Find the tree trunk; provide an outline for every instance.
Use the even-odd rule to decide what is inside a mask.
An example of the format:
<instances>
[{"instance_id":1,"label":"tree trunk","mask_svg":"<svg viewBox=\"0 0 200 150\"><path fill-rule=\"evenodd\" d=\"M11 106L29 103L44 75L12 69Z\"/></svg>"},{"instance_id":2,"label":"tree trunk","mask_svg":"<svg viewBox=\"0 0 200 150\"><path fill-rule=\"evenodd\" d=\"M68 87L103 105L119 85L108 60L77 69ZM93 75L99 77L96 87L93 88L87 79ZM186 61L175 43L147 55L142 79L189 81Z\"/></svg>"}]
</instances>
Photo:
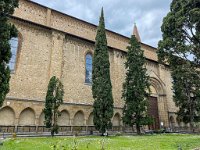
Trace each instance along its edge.
<instances>
[{"instance_id":1,"label":"tree trunk","mask_svg":"<svg viewBox=\"0 0 200 150\"><path fill-rule=\"evenodd\" d=\"M132 131L134 134L134 126L132 124Z\"/></svg>"},{"instance_id":2,"label":"tree trunk","mask_svg":"<svg viewBox=\"0 0 200 150\"><path fill-rule=\"evenodd\" d=\"M193 132L194 132L194 119L193 110L190 105L190 131Z\"/></svg>"},{"instance_id":3,"label":"tree trunk","mask_svg":"<svg viewBox=\"0 0 200 150\"><path fill-rule=\"evenodd\" d=\"M189 109L190 113L189 116L190 114L190 131L193 132L194 132L194 115L193 111L194 111L192 98L189 96L190 105L189 103L190 107L190 111Z\"/></svg>"},{"instance_id":4,"label":"tree trunk","mask_svg":"<svg viewBox=\"0 0 200 150\"><path fill-rule=\"evenodd\" d=\"M138 124L136 124L136 128L138 136L139 135L141 135L140 125Z\"/></svg>"},{"instance_id":5,"label":"tree trunk","mask_svg":"<svg viewBox=\"0 0 200 150\"><path fill-rule=\"evenodd\" d=\"M191 96L191 91L189 90L189 86L186 81L186 90L189 104L189 112L190 126L190 131L193 132L194 132L194 127L193 129L194 123L194 117L193 110L194 112L193 106L193 102Z\"/></svg>"},{"instance_id":6,"label":"tree trunk","mask_svg":"<svg viewBox=\"0 0 200 150\"><path fill-rule=\"evenodd\" d=\"M53 132L54 128L53 130L54 127L52 127L51 130L51 136L54 137L54 130Z\"/></svg>"},{"instance_id":7,"label":"tree trunk","mask_svg":"<svg viewBox=\"0 0 200 150\"><path fill-rule=\"evenodd\" d=\"M54 111L53 111L53 126L51 130L51 136L53 137L54 136L54 132L55 132L55 125L56 125L56 110L54 109ZM54 104L55 105L55 104ZM54 108L54 107L53 108Z\"/></svg>"}]
</instances>

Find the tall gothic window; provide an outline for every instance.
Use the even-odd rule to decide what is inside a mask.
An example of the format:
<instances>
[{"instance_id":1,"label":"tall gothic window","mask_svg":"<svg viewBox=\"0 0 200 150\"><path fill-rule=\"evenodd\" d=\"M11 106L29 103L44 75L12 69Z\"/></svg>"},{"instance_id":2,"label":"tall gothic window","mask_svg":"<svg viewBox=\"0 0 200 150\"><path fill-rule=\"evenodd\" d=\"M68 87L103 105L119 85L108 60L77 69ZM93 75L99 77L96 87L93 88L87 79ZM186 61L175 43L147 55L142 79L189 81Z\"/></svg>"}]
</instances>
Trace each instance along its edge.
<instances>
[{"instance_id":1,"label":"tall gothic window","mask_svg":"<svg viewBox=\"0 0 200 150\"><path fill-rule=\"evenodd\" d=\"M93 54L90 53L86 54L86 64L85 62L86 66L85 67L86 69L85 74L86 72L85 79L85 83L92 83L92 55Z\"/></svg>"},{"instance_id":2,"label":"tall gothic window","mask_svg":"<svg viewBox=\"0 0 200 150\"><path fill-rule=\"evenodd\" d=\"M18 43L19 43L18 38L11 38L11 40L9 42L11 47L11 51L12 55L10 61L8 65L11 71L14 71L15 69L16 61L17 57Z\"/></svg>"}]
</instances>

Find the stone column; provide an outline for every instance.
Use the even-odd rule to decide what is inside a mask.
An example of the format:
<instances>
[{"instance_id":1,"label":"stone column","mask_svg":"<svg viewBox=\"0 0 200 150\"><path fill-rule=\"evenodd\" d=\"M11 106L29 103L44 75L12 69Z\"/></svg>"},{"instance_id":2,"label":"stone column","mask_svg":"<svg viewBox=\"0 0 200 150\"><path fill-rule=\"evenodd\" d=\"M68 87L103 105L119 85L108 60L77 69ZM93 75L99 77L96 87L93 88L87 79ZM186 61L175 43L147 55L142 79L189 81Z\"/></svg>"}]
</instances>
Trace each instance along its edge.
<instances>
[{"instance_id":1,"label":"stone column","mask_svg":"<svg viewBox=\"0 0 200 150\"><path fill-rule=\"evenodd\" d=\"M35 125L38 126L39 124L39 118L38 114L35 118Z\"/></svg>"},{"instance_id":2,"label":"stone column","mask_svg":"<svg viewBox=\"0 0 200 150\"><path fill-rule=\"evenodd\" d=\"M39 118L38 114L35 118L35 122L36 130L36 134L38 131L39 122Z\"/></svg>"},{"instance_id":3,"label":"stone column","mask_svg":"<svg viewBox=\"0 0 200 150\"><path fill-rule=\"evenodd\" d=\"M70 118L69 121L69 123L71 127L71 132L73 132L73 119Z\"/></svg>"},{"instance_id":4,"label":"stone column","mask_svg":"<svg viewBox=\"0 0 200 150\"><path fill-rule=\"evenodd\" d=\"M19 124L19 118L15 118L15 132L17 132L17 127Z\"/></svg>"},{"instance_id":5,"label":"stone column","mask_svg":"<svg viewBox=\"0 0 200 150\"><path fill-rule=\"evenodd\" d=\"M87 133L87 119L85 118L84 120L85 130Z\"/></svg>"}]
</instances>

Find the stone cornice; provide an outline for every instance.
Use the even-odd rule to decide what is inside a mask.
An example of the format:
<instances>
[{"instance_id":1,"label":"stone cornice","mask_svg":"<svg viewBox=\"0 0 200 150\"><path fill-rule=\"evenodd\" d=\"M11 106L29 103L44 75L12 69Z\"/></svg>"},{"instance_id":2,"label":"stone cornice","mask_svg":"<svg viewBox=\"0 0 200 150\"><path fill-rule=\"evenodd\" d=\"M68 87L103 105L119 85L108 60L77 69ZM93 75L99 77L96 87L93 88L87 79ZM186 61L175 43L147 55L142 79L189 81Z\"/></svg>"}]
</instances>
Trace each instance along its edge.
<instances>
[{"instance_id":1,"label":"stone cornice","mask_svg":"<svg viewBox=\"0 0 200 150\"><path fill-rule=\"evenodd\" d=\"M42 100L38 98L38 99L23 98L20 98L9 96L5 98L7 99L5 100L8 100L13 101L11 100L16 101L20 101L31 102L44 103L45 101L46 100ZM80 103L73 103L65 102L65 99L62 105L70 105L85 106L90 106L90 107L94 105L90 104ZM113 107L116 109L123 109L120 107Z\"/></svg>"}]
</instances>

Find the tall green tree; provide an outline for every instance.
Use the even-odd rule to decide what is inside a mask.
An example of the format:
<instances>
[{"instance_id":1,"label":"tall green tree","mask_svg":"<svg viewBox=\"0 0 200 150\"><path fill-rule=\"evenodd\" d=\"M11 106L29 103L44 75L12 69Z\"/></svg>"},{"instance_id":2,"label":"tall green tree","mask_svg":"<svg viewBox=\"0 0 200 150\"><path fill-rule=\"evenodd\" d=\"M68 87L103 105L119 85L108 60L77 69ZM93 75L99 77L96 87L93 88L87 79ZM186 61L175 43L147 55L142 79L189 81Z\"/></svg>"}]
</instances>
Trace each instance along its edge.
<instances>
[{"instance_id":1,"label":"tall green tree","mask_svg":"<svg viewBox=\"0 0 200 150\"><path fill-rule=\"evenodd\" d=\"M141 49L140 44L137 40L134 35L132 35L130 40L129 45L127 48L128 52L127 53L127 60L125 63L125 67L127 70L124 85L123 83L123 87L122 98L124 99L125 103L123 110L123 116L122 118L124 123L130 126L136 125L137 133L141 134L140 126L149 124L150 119L147 115L148 101L150 90L149 76L147 75L147 71L145 67L145 62L144 51Z\"/></svg>"},{"instance_id":2,"label":"tall green tree","mask_svg":"<svg viewBox=\"0 0 200 150\"><path fill-rule=\"evenodd\" d=\"M105 26L103 9L102 7L101 16L99 21L99 25L97 31L95 47L93 62L92 81L92 92L94 100L93 109L94 107L93 112L94 116L93 121L96 129L102 134L106 132L106 130L111 128L112 124L111 119L113 115L113 103L112 88L110 76L110 67L108 50L107 43Z\"/></svg>"},{"instance_id":3,"label":"tall green tree","mask_svg":"<svg viewBox=\"0 0 200 150\"><path fill-rule=\"evenodd\" d=\"M184 59L180 58L174 58L176 63L176 65L172 67L171 67L173 71L172 72L173 83L174 97L175 104L179 107L179 111L177 113L179 121L180 120L181 120L186 123L190 123L191 130L193 130L194 124L195 122L199 122L200 116L200 81L199 76L196 71L193 70L197 69L192 66L190 61L185 61Z\"/></svg>"},{"instance_id":4,"label":"tall green tree","mask_svg":"<svg viewBox=\"0 0 200 150\"><path fill-rule=\"evenodd\" d=\"M13 37L17 37L17 30L13 24L9 23L9 18L14 12L14 10L17 6L18 8L18 0L0 0L0 107L2 107L4 101L7 93L9 92L9 86L10 74L10 70L7 64L9 63L11 56L11 48L9 42L9 40Z\"/></svg>"},{"instance_id":5,"label":"tall green tree","mask_svg":"<svg viewBox=\"0 0 200 150\"><path fill-rule=\"evenodd\" d=\"M44 112L45 116L45 124L47 128L51 128L51 135L54 136L54 133L58 133L58 129L59 127L57 123L57 120L60 114L59 110L58 110L60 105L63 103L63 99L64 93L63 86L60 80L54 76L50 79L48 87L48 90L46 96Z\"/></svg>"},{"instance_id":6,"label":"tall green tree","mask_svg":"<svg viewBox=\"0 0 200 150\"><path fill-rule=\"evenodd\" d=\"M190 127L193 128L194 122L199 121L200 109L200 73L199 69L200 63L200 0L173 0L171 4L170 11L164 19L161 28L163 35L163 39L159 43L158 52L159 62L169 64L172 74L173 83L174 99L176 106L179 107L179 111L177 113L179 118L186 123L190 123Z\"/></svg>"}]
</instances>

